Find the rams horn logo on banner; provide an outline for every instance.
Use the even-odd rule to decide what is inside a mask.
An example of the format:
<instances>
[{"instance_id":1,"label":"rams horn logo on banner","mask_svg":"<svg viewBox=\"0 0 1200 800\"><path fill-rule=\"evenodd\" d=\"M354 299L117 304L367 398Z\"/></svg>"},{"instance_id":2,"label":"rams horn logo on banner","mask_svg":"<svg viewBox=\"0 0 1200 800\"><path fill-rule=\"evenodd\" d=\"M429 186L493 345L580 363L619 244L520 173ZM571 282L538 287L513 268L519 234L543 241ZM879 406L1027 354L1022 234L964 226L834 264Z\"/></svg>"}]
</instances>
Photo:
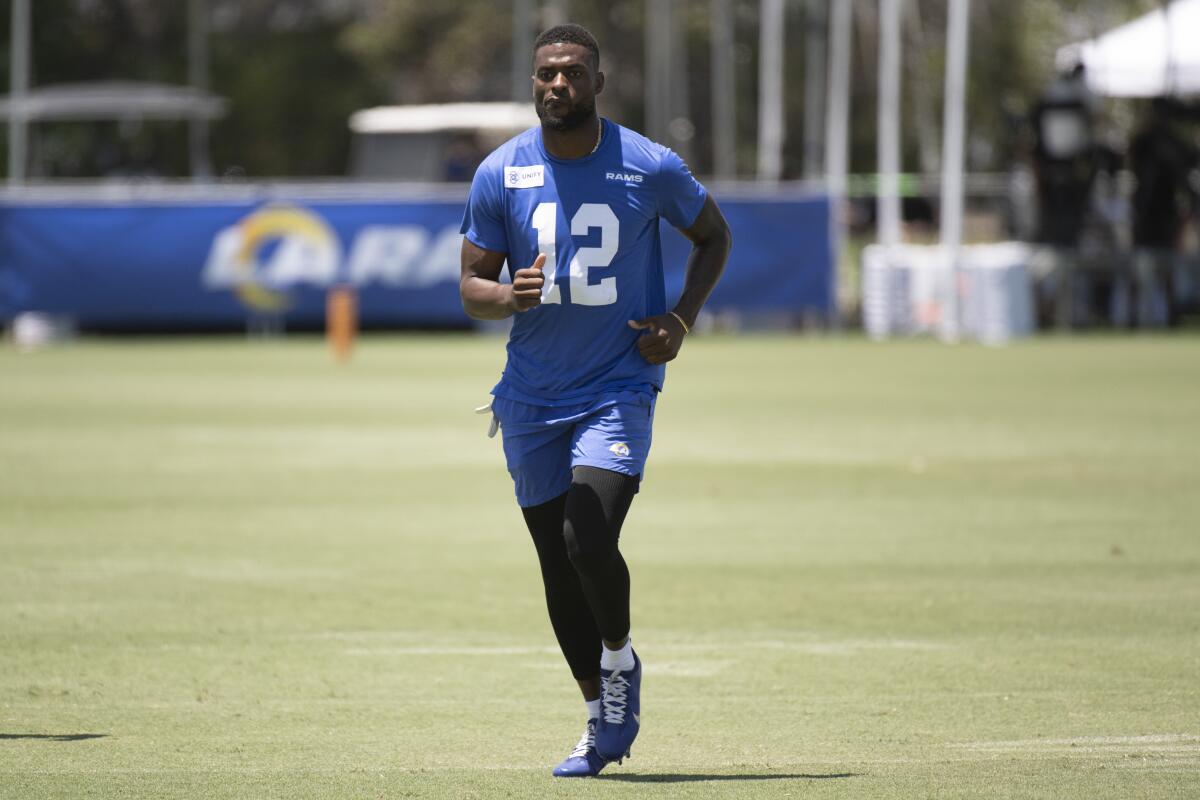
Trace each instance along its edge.
<instances>
[{"instance_id":1,"label":"rams horn logo on banner","mask_svg":"<svg viewBox=\"0 0 1200 800\"><path fill-rule=\"evenodd\" d=\"M257 273L258 253L267 243L284 239L299 239L306 245L320 252L332 252L336 255L339 245L336 235L325 221L317 215L296 207L284 205L273 205L262 208L243 219L238 226L241 242L236 254L235 265L242 279L234 288L237 295L247 306L261 311L276 312L286 310L292 302L287 294L263 284Z\"/></svg>"},{"instance_id":2,"label":"rams horn logo on banner","mask_svg":"<svg viewBox=\"0 0 1200 800\"><path fill-rule=\"evenodd\" d=\"M375 286L392 290L423 290L438 286L456 286L460 278L461 233L457 222L432 230L424 224L380 224L364 220L354 224L343 221L347 243L319 211L285 204L266 205L220 230L214 235L201 277L202 285L210 290L233 293L248 309L281 314L307 295L291 293L292 287L322 290L344 281L355 287ZM348 253L343 258L343 245L348 246Z\"/></svg>"}]
</instances>

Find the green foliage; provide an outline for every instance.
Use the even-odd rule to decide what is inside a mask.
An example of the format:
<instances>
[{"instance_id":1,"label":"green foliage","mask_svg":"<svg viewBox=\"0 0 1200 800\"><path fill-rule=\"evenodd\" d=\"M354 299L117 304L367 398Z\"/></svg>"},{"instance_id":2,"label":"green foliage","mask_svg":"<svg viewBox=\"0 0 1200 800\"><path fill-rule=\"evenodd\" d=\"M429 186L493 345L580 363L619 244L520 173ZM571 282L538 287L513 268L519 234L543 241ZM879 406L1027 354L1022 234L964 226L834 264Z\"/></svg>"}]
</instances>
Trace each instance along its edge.
<instances>
[{"instance_id":1,"label":"green foliage","mask_svg":"<svg viewBox=\"0 0 1200 800\"><path fill-rule=\"evenodd\" d=\"M215 36L213 43L213 89L231 100L230 114L212 127L212 151L215 171L218 175L237 168L249 177L343 175L349 161L350 133L347 120L353 111L384 101L361 65L338 46L343 25L322 21L301 29L266 33L233 31Z\"/></svg>"},{"instance_id":2,"label":"green foliage","mask_svg":"<svg viewBox=\"0 0 1200 800\"><path fill-rule=\"evenodd\" d=\"M371 104L508 99L512 92L511 5L487 0L400 0L348 3L307 0L213 0L212 90L233 100L232 114L213 129L212 148L218 172L238 166L251 176L343 174L348 162L348 113ZM1102 32L1158 5L1158 0L973 0L968 131L972 169L1002 169L1021 154L1015 126L1052 76L1054 51L1061 45ZM182 83L186 77L186 3L151 0L38 0L34 4L34 75L36 84L116 78ZM905 28L904 122L905 168L922 168L920 150L936 159L942 112L945 0L908 0L910 21ZM571 0L569 13L599 36L609 83L601 102L604 114L639 129L644 119L645 0ZM95 174L103 169L102 151L115 137L126 151L153 150L159 171L179 175L187 169L182 129L150 125L140 132L51 130L49 146L55 171ZM677 91L687 95L697 135L690 145L694 169L703 174L711 168L711 144L708 3L703 0L676 2L690 67L677 77ZM872 172L875 166L876 24L873 2L857 2L852 91L851 171ZM739 160L744 174L753 172L757 131L758 2L735 0ZM798 177L803 163L803 135L806 2L787 3L787 48L785 177ZM5 49L0 54L0 81L7 82L9 2L0 2L0 25ZM540 28L552 21L551 4L536 4L544 11L531 25Z\"/></svg>"},{"instance_id":3,"label":"green foliage","mask_svg":"<svg viewBox=\"0 0 1200 800\"><path fill-rule=\"evenodd\" d=\"M351 24L344 34L345 46L372 70L376 80L394 87L392 101L402 103L443 102L464 99L505 98L510 82L510 17L494 4L460 0L431 3L420 0L399 0L381 5L376 12Z\"/></svg>"},{"instance_id":4,"label":"green foliage","mask_svg":"<svg viewBox=\"0 0 1200 800\"><path fill-rule=\"evenodd\" d=\"M32 26L32 84L37 85L103 80L131 80L161 82L182 82L186 76L186 63L182 55L186 21L186 2L159 3L148 0L33 0L31 4ZM11 0L0 1L0 32L4 47L0 61L0 79L6 93L9 79Z\"/></svg>"},{"instance_id":5,"label":"green foliage","mask_svg":"<svg viewBox=\"0 0 1200 800\"><path fill-rule=\"evenodd\" d=\"M261 0L238 5L230 22L210 33L211 91L232 101L229 116L212 126L211 150L217 175L234 168L253 177L336 175L345 173L349 155L348 117L352 111L387 99L364 66L340 45L347 19L288 2ZM33 4L33 85L37 86L98 80L150 81L183 84L187 81L187 4L131 0L40 0ZM158 122L120 126L110 123L39 124L35 130L41 175L81 177L134 172L178 177L188 173L186 124ZM9 65L5 49L0 74L7 83ZM2 17L6 35L10 9L4 3ZM278 11L295 6L295 14L280 17Z\"/></svg>"}]
</instances>

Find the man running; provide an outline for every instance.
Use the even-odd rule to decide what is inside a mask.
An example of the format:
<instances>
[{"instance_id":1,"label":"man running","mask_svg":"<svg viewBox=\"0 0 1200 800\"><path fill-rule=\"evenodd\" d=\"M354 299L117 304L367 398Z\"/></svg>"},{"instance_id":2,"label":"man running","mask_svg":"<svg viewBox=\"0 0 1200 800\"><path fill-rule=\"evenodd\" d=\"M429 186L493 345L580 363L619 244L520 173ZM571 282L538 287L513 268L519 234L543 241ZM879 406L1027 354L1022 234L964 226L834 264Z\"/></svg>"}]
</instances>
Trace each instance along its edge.
<instances>
[{"instance_id":1,"label":"man running","mask_svg":"<svg viewBox=\"0 0 1200 800\"><path fill-rule=\"evenodd\" d=\"M597 115L595 100L605 86L596 39L580 25L559 25L538 35L533 52L533 96L541 125L516 136L489 155L475 175L463 224L461 294L464 308L473 319L492 320L514 317L504 374L493 390L492 412L502 431L504 452L520 506L538 554L552 628L588 707L585 736L552 774L562 777L596 776L608 762L627 756L640 727L641 663L630 640L630 577L618 545L621 526L639 486L650 445L656 394L663 388L666 362L673 360L722 272L731 244L729 229L717 205L673 151ZM666 304L659 226L660 217L682 231L693 243L682 294L672 310ZM498 281L507 260L512 285Z\"/></svg>"}]
</instances>

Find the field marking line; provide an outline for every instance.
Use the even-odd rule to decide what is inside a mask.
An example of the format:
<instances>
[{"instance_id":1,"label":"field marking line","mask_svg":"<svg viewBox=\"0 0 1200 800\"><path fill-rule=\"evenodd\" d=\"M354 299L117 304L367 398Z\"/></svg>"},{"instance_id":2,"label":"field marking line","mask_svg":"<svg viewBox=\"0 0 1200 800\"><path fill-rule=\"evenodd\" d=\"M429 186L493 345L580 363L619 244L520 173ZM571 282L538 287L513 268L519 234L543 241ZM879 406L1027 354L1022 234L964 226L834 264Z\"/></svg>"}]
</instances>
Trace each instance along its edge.
<instances>
[{"instance_id":1,"label":"field marking line","mask_svg":"<svg viewBox=\"0 0 1200 800\"><path fill-rule=\"evenodd\" d=\"M372 648L348 648L342 652L348 655L370 656L383 655L427 655L440 656L447 655L482 656L509 655L553 655L559 652L556 648L543 646L410 646L395 645Z\"/></svg>"},{"instance_id":2,"label":"field marking line","mask_svg":"<svg viewBox=\"0 0 1200 800\"><path fill-rule=\"evenodd\" d=\"M955 749L994 753L1047 752L1085 754L1114 754L1129 751L1140 751L1152 754L1200 755L1200 735L1190 734L1143 734L1139 735L1030 739L947 743L947 747Z\"/></svg>"},{"instance_id":3,"label":"field marking line","mask_svg":"<svg viewBox=\"0 0 1200 800\"><path fill-rule=\"evenodd\" d=\"M731 646L735 646L740 650L752 649L793 651L813 655L856 655L867 650L901 650L932 651L953 649L954 645L944 643L901 639L863 639L823 640L815 638L806 640L767 639L741 642L732 641L705 643L671 643L654 646L661 652L681 651L704 652L728 652Z\"/></svg>"},{"instance_id":4,"label":"field marking line","mask_svg":"<svg viewBox=\"0 0 1200 800\"><path fill-rule=\"evenodd\" d=\"M812 655L835 656L856 655L868 650L915 650L922 651L950 649L949 645L902 640L861 640L797 642L782 640L762 640L758 641L735 643L739 650L759 650L788 651ZM448 643L435 645L384 644L377 647L362 646L347 648L344 652L349 655L428 655L432 656L453 655L530 655L555 654L559 652L555 647L542 645L477 645ZM730 643L714 643L659 644L652 648L661 656L676 653L729 653ZM348 641L372 637L340 636L334 635L329 638L343 638ZM659 661L683 669L681 661ZM400 639L409 638L407 634L397 632L393 637ZM394 638L381 633L378 639Z\"/></svg>"}]
</instances>

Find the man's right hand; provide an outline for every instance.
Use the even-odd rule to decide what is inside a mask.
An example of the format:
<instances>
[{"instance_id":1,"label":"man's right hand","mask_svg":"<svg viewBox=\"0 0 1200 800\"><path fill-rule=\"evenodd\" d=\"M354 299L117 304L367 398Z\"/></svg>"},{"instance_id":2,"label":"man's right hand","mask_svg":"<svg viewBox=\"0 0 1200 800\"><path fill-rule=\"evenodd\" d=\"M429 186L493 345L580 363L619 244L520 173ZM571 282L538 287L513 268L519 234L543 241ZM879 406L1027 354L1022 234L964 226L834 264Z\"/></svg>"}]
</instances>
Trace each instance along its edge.
<instances>
[{"instance_id":1,"label":"man's right hand","mask_svg":"<svg viewBox=\"0 0 1200 800\"><path fill-rule=\"evenodd\" d=\"M539 254L531 266L515 272L512 279L510 306L518 313L524 312L541 304L542 289L545 283L545 279L542 271L546 258L545 254Z\"/></svg>"}]
</instances>

